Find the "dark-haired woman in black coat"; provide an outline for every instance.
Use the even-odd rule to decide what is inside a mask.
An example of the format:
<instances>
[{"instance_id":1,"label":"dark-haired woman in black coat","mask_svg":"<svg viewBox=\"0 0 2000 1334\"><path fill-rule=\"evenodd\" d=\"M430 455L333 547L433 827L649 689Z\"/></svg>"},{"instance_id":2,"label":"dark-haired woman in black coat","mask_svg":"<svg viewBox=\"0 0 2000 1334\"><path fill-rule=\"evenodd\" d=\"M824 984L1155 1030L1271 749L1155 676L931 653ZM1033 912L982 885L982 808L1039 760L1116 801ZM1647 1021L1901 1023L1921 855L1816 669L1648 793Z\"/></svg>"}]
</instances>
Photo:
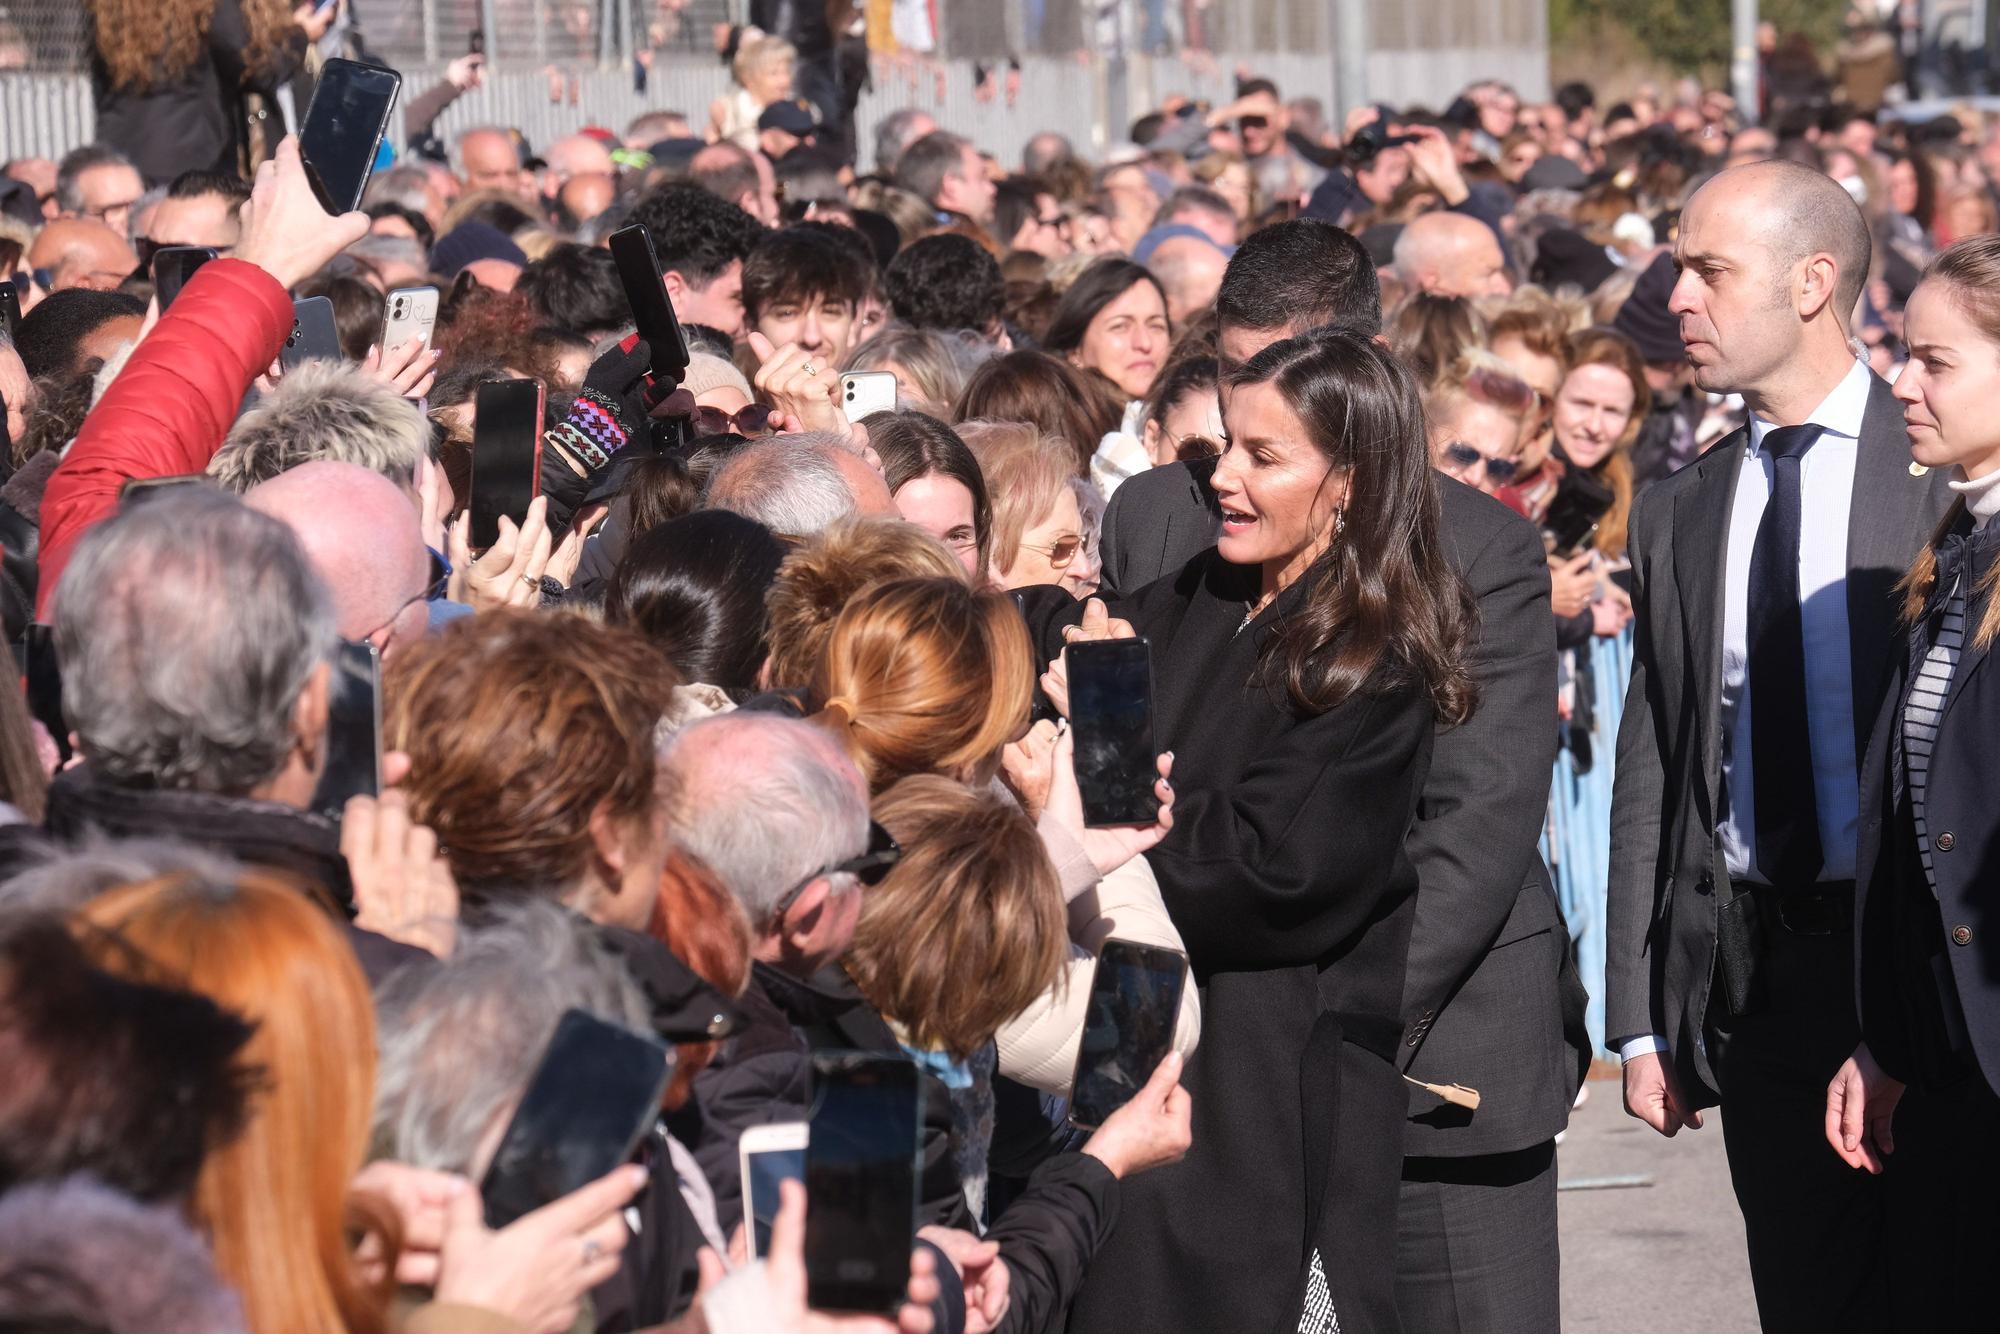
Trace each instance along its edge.
<instances>
[{"instance_id":1,"label":"dark-haired woman in black coat","mask_svg":"<svg viewBox=\"0 0 2000 1334\"><path fill-rule=\"evenodd\" d=\"M1404 851L1437 722L1464 720L1475 703L1464 659L1474 616L1469 595L1445 558L1417 388L1403 367L1366 339L1333 331L1277 343L1254 357L1226 386L1228 444L1212 482L1225 516L1220 545L1111 610L1024 596L1031 623L1052 657L1067 639L1138 633L1151 641L1158 745L1176 753L1173 831L1148 857L1202 988L1204 1035L1183 1079L1195 1106L1195 1145L1185 1162L1128 1183L1117 1231L1093 1264L1069 1322L1071 1331L1394 1331L1394 1241L1406 1098L1394 1055L1417 880ZM1060 663L1043 680L1052 699L1065 695Z\"/></svg>"}]
</instances>

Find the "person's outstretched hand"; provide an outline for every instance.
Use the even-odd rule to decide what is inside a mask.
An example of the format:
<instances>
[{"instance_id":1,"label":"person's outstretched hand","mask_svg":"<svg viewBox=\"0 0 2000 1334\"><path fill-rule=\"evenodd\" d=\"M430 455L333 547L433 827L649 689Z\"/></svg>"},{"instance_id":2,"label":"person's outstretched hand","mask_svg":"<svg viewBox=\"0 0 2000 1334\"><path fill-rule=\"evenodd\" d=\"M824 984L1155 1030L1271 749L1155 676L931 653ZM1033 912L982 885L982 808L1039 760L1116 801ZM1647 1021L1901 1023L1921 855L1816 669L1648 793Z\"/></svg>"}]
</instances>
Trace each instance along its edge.
<instances>
[{"instance_id":1,"label":"person's outstretched hand","mask_svg":"<svg viewBox=\"0 0 2000 1334\"><path fill-rule=\"evenodd\" d=\"M313 191L302 160L296 135L282 139L274 157L259 166L250 199L240 209L241 235L233 256L262 268L289 291L367 233L371 220L360 211L329 217Z\"/></svg>"},{"instance_id":2,"label":"person's outstretched hand","mask_svg":"<svg viewBox=\"0 0 2000 1334\"><path fill-rule=\"evenodd\" d=\"M798 423L800 429L850 435L850 424L839 402L840 374L823 356L809 353L794 343L775 348L764 335L753 331L749 336L750 345L760 364L753 386L777 410Z\"/></svg>"},{"instance_id":3,"label":"person's outstretched hand","mask_svg":"<svg viewBox=\"0 0 2000 1334\"><path fill-rule=\"evenodd\" d=\"M1063 628L1065 642L1079 642L1137 637L1135 628L1125 619L1110 616L1106 604L1100 599L1093 597L1085 600L1081 624ZM1058 654L1038 681L1045 695L1060 714L1068 716L1066 661L1064 655Z\"/></svg>"},{"instance_id":4,"label":"person's outstretched hand","mask_svg":"<svg viewBox=\"0 0 2000 1334\"><path fill-rule=\"evenodd\" d=\"M1000 1257L1000 1244L996 1241L977 1237L960 1229L932 1225L921 1228L918 1235L938 1248L952 1264L960 1279L966 1302L966 1334L988 1334L1000 1324L1010 1305L1011 1273Z\"/></svg>"},{"instance_id":5,"label":"person's outstretched hand","mask_svg":"<svg viewBox=\"0 0 2000 1334\"><path fill-rule=\"evenodd\" d=\"M1082 800L1074 769L1074 733L1065 726L1056 738L1046 813L1081 846L1100 875L1105 875L1157 846L1172 828L1174 794L1169 779L1174 758L1171 752L1157 755L1158 778L1153 788L1160 805L1155 819L1151 824L1094 828L1086 826Z\"/></svg>"},{"instance_id":6,"label":"person's outstretched hand","mask_svg":"<svg viewBox=\"0 0 2000 1334\"><path fill-rule=\"evenodd\" d=\"M447 860L439 851L435 832L411 818L406 794L392 789L375 798L360 794L347 801L341 822L340 845L352 876L356 926L444 958L453 950L459 905L459 894Z\"/></svg>"},{"instance_id":7,"label":"person's outstretched hand","mask_svg":"<svg viewBox=\"0 0 2000 1334\"><path fill-rule=\"evenodd\" d=\"M448 590L450 597L482 611L505 606L538 607L541 601L541 578L550 565L554 550L546 520L546 496L534 498L518 528L507 515L499 519L499 534L494 544L473 560L469 537L470 513L462 513L450 529L448 559L453 568Z\"/></svg>"},{"instance_id":8,"label":"person's outstretched hand","mask_svg":"<svg viewBox=\"0 0 2000 1334\"><path fill-rule=\"evenodd\" d=\"M361 364L364 371L389 384L400 396L414 401L424 399L434 385L437 365L442 354L438 349L426 347L422 339L413 337L392 348L371 346Z\"/></svg>"},{"instance_id":9,"label":"person's outstretched hand","mask_svg":"<svg viewBox=\"0 0 2000 1334\"><path fill-rule=\"evenodd\" d=\"M1825 1135L1835 1154L1851 1167L1879 1175L1883 1170L1883 1159L1894 1152L1892 1120L1906 1085L1883 1072L1864 1043L1846 1060L1828 1086L1825 1115Z\"/></svg>"},{"instance_id":10,"label":"person's outstretched hand","mask_svg":"<svg viewBox=\"0 0 2000 1334\"><path fill-rule=\"evenodd\" d=\"M1156 1167L1180 1161L1192 1145L1191 1097L1177 1082L1184 1064L1178 1051L1170 1051L1146 1083L1132 1099L1106 1119L1083 1146L1082 1153L1098 1158L1115 1176L1121 1178Z\"/></svg>"},{"instance_id":11,"label":"person's outstretched hand","mask_svg":"<svg viewBox=\"0 0 2000 1334\"><path fill-rule=\"evenodd\" d=\"M1634 1056L1623 1064L1624 1103L1628 1114L1644 1122L1663 1136L1671 1138L1682 1128L1701 1129L1703 1122L1700 1112L1691 1108L1680 1091L1675 1077L1665 1062L1663 1053L1653 1052Z\"/></svg>"},{"instance_id":12,"label":"person's outstretched hand","mask_svg":"<svg viewBox=\"0 0 2000 1334\"><path fill-rule=\"evenodd\" d=\"M449 1203L434 1295L437 1302L478 1307L508 1317L537 1334L564 1334L575 1323L585 1294L617 1272L629 1234L621 1212L648 1179L644 1168L626 1165L496 1232L485 1227L480 1193L467 1181Z\"/></svg>"}]
</instances>

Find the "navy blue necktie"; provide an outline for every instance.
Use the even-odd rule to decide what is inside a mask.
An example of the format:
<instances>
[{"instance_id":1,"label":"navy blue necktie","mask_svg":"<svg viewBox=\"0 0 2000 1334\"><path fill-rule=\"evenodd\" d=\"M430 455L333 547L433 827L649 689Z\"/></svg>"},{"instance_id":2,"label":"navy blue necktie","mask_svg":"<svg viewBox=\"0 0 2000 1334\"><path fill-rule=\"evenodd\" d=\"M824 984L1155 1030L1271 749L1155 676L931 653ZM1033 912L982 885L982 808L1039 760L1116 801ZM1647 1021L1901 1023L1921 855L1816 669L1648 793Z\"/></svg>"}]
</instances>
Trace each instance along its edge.
<instances>
[{"instance_id":1,"label":"navy blue necktie","mask_svg":"<svg viewBox=\"0 0 2000 1334\"><path fill-rule=\"evenodd\" d=\"M1806 697L1802 619L1798 574L1802 517L1801 457L1820 436L1822 427L1811 424L1770 430L1761 446L1774 462L1773 490L1755 538L1748 582L1747 645L1755 814L1756 868L1775 885L1807 884L1816 880L1823 864L1814 782Z\"/></svg>"}]
</instances>

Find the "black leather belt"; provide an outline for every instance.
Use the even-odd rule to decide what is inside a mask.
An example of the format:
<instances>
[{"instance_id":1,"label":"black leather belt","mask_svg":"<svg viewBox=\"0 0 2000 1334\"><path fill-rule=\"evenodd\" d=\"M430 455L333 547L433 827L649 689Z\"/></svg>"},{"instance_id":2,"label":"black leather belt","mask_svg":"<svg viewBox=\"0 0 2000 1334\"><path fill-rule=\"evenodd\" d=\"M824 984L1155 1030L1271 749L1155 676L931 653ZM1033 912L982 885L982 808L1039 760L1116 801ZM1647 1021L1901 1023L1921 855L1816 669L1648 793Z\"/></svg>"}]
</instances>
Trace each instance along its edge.
<instances>
[{"instance_id":1,"label":"black leather belt","mask_svg":"<svg viewBox=\"0 0 2000 1334\"><path fill-rule=\"evenodd\" d=\"M1753 883L1739 886L1752 894L1768 927L1778 927L1794 935L1825 936L1849 932L1852 928L1855 887L1854 881L1838 881L1795 887L1782 887Z\"/></svg>"}]
</instances>

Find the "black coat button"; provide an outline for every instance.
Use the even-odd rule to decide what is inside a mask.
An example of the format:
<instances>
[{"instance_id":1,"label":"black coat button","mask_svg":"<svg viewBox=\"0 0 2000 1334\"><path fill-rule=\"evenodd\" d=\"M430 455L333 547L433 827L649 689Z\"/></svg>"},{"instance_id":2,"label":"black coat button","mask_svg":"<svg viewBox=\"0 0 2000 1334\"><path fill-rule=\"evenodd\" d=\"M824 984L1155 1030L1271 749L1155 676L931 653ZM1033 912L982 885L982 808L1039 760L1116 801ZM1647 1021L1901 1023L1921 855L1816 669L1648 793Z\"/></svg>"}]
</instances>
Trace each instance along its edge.
<instances>
[{"instance_id":1,"label":"black coat button","mask_svg":"<svg viewBox=\"0 0 2000 1334\"><path fill-rule=\"evenodd\" d=\"M1940 832L1935 838L1934 845L1939 852L1950 852L1956 844L1953 834L1948 831Z\"/></svg>"},{"instance_id":2,"label":"black coat button","mask_svg":"<svg viewBox=\"0 0 2000 1334\"><path fill-rule=\"evenodd\" d=\"M1953 928L1951 938L1956 945L1965 946L1970 944L1973 934L1970 928L1964 925L1960 925Z\"/></svg>"}]
</instances>

